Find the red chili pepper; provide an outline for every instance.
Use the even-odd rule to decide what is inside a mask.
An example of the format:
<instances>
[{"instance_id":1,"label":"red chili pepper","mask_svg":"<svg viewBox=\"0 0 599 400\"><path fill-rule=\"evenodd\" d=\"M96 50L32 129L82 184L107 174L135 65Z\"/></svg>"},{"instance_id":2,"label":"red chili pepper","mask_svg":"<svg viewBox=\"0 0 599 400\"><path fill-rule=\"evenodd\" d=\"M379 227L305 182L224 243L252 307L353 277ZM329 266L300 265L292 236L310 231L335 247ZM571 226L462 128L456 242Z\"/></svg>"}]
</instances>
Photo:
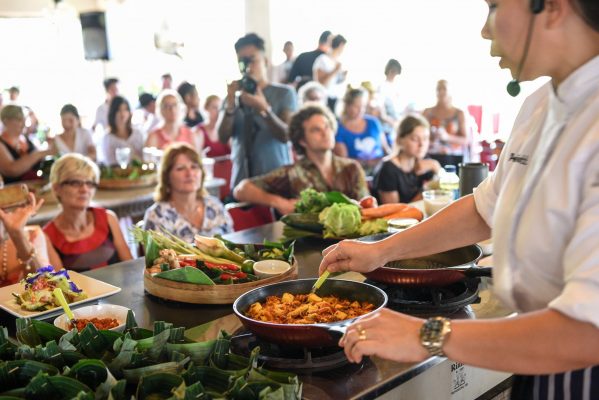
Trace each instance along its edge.
<instances>
[{"instance_id":1,"label":"red chili pepper","mask_svg":"<svg viewBox=\"0 0 599 400\"><path fill-rule=\"evenodd\" d=\"M236 272L238 273L234 273L233 276L239 279L243 279L247 278L247 274L244 272Z\"/></svg>"},{"instance_id":2,"label":"red chili pepper","mask_svg":"<svg viewBox=\"0 0 599 400\"><path fill-rule=\"evenodd\" d=\"M236 277L230 274L224 273L220 275L220 280L224 281L226 280L230 280L230 279L234 280L238 279Z\"/></svg>"},{"instance_id":3,"label":"red chili pepper","mask_svg":"<svg viewBox=\"0 0 599 400\"><path fill-rule=\"evenodd\" d=\"M240 267L237 266L233 264L219 264L208 262L204 262L204 263L208 268L215 269L219 269L236 272L240 270Z\"/></svg>"}]
</instances>

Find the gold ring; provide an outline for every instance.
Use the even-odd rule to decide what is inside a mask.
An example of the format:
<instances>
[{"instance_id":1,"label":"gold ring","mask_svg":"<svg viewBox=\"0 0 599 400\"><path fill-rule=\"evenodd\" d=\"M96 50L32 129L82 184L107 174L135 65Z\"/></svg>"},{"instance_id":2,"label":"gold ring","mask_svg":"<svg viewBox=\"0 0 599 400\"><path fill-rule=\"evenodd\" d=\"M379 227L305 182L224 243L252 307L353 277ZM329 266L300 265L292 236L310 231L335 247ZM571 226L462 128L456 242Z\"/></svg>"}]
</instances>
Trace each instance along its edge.
<instances>
[{"instance_id":1,"label":"gold ring","mask_svg":"<svg viewBox=\"0 0 599 400\"><path fill-rule=\"evenodd\" d=\"M365 330L361 330L359 333L358 339L361 341L363 341L367 339L366 335L366 331Z\"/></svg>"},{"instance_id":2,"label":"gold ring","mask_svg":"<svg viewBox=\"0 0 599 400\"><path fill-rule=\"evenodd\" d=\"M361 324L358 324L356 327L357 331L361 333L362 332L364 331L363 326L362 328Z\"/></svg>"}]
</instances>

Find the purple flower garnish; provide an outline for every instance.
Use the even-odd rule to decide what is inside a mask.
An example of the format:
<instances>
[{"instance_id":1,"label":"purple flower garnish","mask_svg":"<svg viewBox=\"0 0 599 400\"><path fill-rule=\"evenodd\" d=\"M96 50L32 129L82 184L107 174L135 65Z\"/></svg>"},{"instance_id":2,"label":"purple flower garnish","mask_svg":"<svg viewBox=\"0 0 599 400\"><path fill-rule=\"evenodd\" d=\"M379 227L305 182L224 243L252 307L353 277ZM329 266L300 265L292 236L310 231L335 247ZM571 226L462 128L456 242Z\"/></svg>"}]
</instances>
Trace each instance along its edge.
<instances>
[{"instance_id":1,"label":"purple flower garnish","mask_svg":"<svg viewBox=\"0 0 599 400\"><path fill-rule=\"evenodd\" d=\"M70 278L66 269L63 269L56 272L51 272L50 275L52 275L54 277L58 277L62 276L66 278L66 279L70 279Z\"/></svg>"},{"instance_id":2,"label":"purple flower garnish","mask_svg":"<svg viewBox=\"0 0 599 400\"><path fill-rule=\"evenodd\" d=\"M70 281L69 280L69 285L72 292L78 293L82 292L82 290L78 288L74 282Z\"/></svg>"},{"instance_id":3,"label":"purple flower garnish","mask_svg":"<svg viewBox=\"0 0 599 400\"><path fill-rule=\"evenodd\" d=\"M54 271L54 267L50 265L47 265L49 266L39 268L37 271L38 275L39 274L47 272L51 272Z\"/></svg>"}]
</instances>

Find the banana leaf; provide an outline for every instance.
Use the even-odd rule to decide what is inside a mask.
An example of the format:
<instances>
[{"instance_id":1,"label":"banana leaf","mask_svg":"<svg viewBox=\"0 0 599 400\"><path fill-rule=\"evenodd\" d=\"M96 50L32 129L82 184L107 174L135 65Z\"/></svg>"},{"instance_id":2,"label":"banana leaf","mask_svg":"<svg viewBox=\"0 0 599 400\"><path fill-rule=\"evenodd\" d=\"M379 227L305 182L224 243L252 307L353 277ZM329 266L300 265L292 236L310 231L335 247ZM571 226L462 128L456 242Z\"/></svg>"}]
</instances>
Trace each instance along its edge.
<instances>
[{"instance_id":1,"label":"banana leaf","mask_svg":"<svg viewBox=\"0 0 599 400\"><path fill-rule=\"evenodd\" d=\"M122 377L122 370L131 364L131 360L134 353L138 342L130 338L126 338L120 347L118 355L108 364L109 369L114 376L118 377Z\"/></svg>"},{"instance_id":2,"label":"banana leaf","mask_svg":"<svg viewBox=\"0 0 599 400\"><path fill-rule=\"evenodd\" d=\"M158 364L146 366L141 368L129 369L123 369L123 375L128 383L138 383L142 377L158 373L168 373L180 375L181 371L184 369L184 365L188 363L190 358L186 358L180 362L169 362Z\"/></svg>"},{"instance_id":3,"label":"banana leaf","mask_svg":"<svg viewBox=\"0 0 599 400\"><path fill-rule=\"evenodd\" d=\"M198 268L188 266L182 267L184 268L173 269L155 274L154 277L160 278L173 281L179 282L196 284L203 285L215 285L212 279Z\"/></svg>"},{"instance_id":4,"label":"banana leaf","mask_svg":"<svg viewBox=\"0 0 599 400\"><path fill-rule=\"evenodd\" d=\"M108 370L102 361L94 359L84 359L86 360L81 360L70 369L67 376L74 378L88 386L91 390L95 390L101 384L107 380L108 376Z\"/></svg>"},{"instance_id":5,"label":"banana leaf","mask_svg":"<svg viewBox=\"0 0 599 400\"><path fill-rule=\"evenodd\" d=\"M60 369L66 365L65 361L62 355L61 350L55 341L51 341L46 344L45 348L41 346L36 346L34 350L34 359L45 363L53 365Z\"/></svg>"},{"instance_id":6,"label":"banana leaf","mask_svg":"<svg viewBox=\"0 0 599 400\"><path fill-rule=\"evenodd\" d=\"M184 380L181 376L169 373L158 373L142 377L137 388L136 395L136 400L157 399L167 399L172 397L174 391L180 391L182 396L184 396L185 386Z\"/></svg>"},{"instance_id":7,"label":"banana leaf","mask_svg":"<svg viewBox=\"0 0 599 400\"><path fill-rule=\"evenodd\" d=\"M76 329L74 329L64 334L58 341L58 346L64 351L77 351L77 346L79 342L79 335Z\"/></svg>"},{"instance_id":8,"label":"banana leaf","mask_svg":"<svg viewBox=\"0 0 599 400\"><path fill-rule=\"evenodd\" d=\"M40 372L37 376L32 379L25 389L25 397L31 399L57 400L70 399L75 397L81 392L90 392L91 390L84 384L72 378L63 376L50 376Z\"/></svg>"},{"instance_id":9,"label":"banana leaf","mask_svg":"<svg viewBox=\"0 0 599 400\"><path fill-rule=\"evenodd\" d=\"M105 352L111 351L112 345L104 335L100 334L97 328L89 322L84 329L79 334L80 344L79 342L78 348L82 354L90 358L102 358Z\"/></svg>"},{"instance_id":10,"label":"banana leaf","mask_svg":"<svg viewBox=\"0 0 599 400\"><path fill-rule=\"evenodd\" d=\"M137 348L138 352L147 352L150 358L157 361L160 360L163 355L166 355L167 350L166 345L169 339L170 335L170 329L162 331L161 332L152 337L138 341Z\"/></svg>"},{"instance_id":11,"label":"banana leaf","mask_svg":"<svg viewBox=\"0 0 599 400\"><path fill-rule=\"evenodd\" d=\"M271 386L267 386L260 391L258 395L258 399L261 400L283 400L285 399L285 395L284 391L282 387L277 388L279 389L273 390Z\"/></svg>"},{"instance_id":12,"label":"banana leaf","mask_svg":"<svg viewBox=\"0 0 599 400\"><path fill-rule=\"evenodd\" d=\"M24 344L33 347L34 347L43 343L36 329L29 318L18 318L16 321L16 337L20 344Z\"/></svg>"},{"instance_id":13,"label":"banana leaf","mask_svg":"<svg viewBox=\"0 0 599 400\"><path fill-rule=\"evenodd\" d=\"M31 379L35 377L40 371L50 375L57 375L60 371L52 365L32 360L14 360L16 361L0 362L0 387L3 392L10 389L23 387L27 385Z\"/></svg>"},{"instance_id":14,"label":"banana leaf","mask_svg":"<svg viewBox=\"0 0 599 400\"><path fill-rule=\"evenodd\" d=\"M47 322L35 320L31 320L31 324L33 325L37 332L43 342L47 342L53 340L58 342L63 335L67 333L64 329L59 328L54 325Z\"/></svg>"},{"instance_id":15,"label":"banana leaf","mask_svg":"<svg viewBox=\"0 0 599 400\"><path fill-rule=\"evenodd\" d=\"M270 371L259 368L251 368L247 376L248 383L257 384L262 384L270 386L275 389L281 386L284 392L284 400L290 400L301 399L302 385L296 374L290 374L292 373Z\"/></svg>"},{"instance_id":16,"label":"banana leaf","mask_svg":"<svg viewBox=\"0 0 599 400\"><path fill-rule=\"evenodd\" d=\"M126 393L126 381L124 380L119 380L112 388L109 395L108 400L127 400Z\"/></svg>"},{"instance_id":17,"label":"banana leaf","mask_svg":"<svg viewBox=\"0 0 599 400\"><path fill-rule=\"evenodd\" d=\"M178 352L184 354L190 358L194 363L200 364L204 364L209 357L213 350L216 340L212 340L208 341L189 343L183 343L179 344L167 343L166 346L167 356L171 357L173 352Z\"/></svg>"},{"instance_id":18,"label":"banana leaf","mask_svg":"<svg viewBox=\"0 0 599 400\"><path fill-rule=\"evenodd\" d=\"M207 394L201 382L197 382L192 385L186 387L183 399L186 400L210 400L213 398L208 394Z\"/></svg>"},{"instance_id":19,"label":"banana leaf","mask_svg":"<svg viewBox=\"0 0 599 400\"><path fill-rule=\"evenodd\" d=\"M206 366L201 366L192 365L188 369L186 374L182 374L184 378L189 385L198 382L202 383L207 392L217 393L221 395L228 390L233 378L231 374L223 370Z\"/></svg>"},{"instance_id":20,"label":"banana leaf","mask_svg":"<svg viewBox=\"0 0 599 400\"><path fill-rule=\"evenodd\" d=\"M9 339L8 330L4 327L0 327L0 360L13 360L18 346Z\"/></svg>"}]
</instances>

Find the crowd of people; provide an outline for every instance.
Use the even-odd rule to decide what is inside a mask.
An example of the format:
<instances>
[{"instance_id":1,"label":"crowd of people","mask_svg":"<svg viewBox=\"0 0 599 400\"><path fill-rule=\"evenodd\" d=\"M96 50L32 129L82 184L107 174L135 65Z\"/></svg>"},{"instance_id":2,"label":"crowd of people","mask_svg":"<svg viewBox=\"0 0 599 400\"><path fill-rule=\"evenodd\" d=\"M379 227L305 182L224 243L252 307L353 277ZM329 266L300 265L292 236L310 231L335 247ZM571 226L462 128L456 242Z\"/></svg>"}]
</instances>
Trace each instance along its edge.
<instances>
[{"instance_id":1,"label":"crowd of people","mask_svg":"<svg viewBox=\"0 0 599 400\"><path fill-rule=\"evenodd\" d=\"M292 212L301 191L309 187L322 191L339 190L355 200L374 193L382 202L409 202L418 199L426 182L434 179L441 167L428 148L438 135L443 145L459 146L465 144L463 112L452 106L445 81L439 81L437 104L420 115L406 114L398 101L397 78L401 72L401 64L393 58L384 66L385 79L375 91L367 82L358 88L347 85L348 71L342 63L343 51L348 42L344 36L326 31L319 38L317 49L293 57L293 43L287 42L283 49L287 58L284 63L269 69L263 39L254 33L245 34L233 46L242 67L243 78L226 84L226 96L207 95L202 106L197 86L185 80L174 89L171 74L162 75L162 90L156 94L140 93L136 109L120 94L118 78L108 78L104 81L105 97L96 110L94 121L87 129L83 126L77 105L67 104L60 109L62 132L57 135L40 135L34 111L18 103L18 88L11 89L11 101L1 108L0 175L6 184L22 182L44 178L49 179L54 195L60 203L61 213L41 230L30 231L23 223L42 203L34 202L11 217L9 212L0 215L7 234L1 237L11 261L3 264L2 284L12 283L28 270L15 274L15 256L33 266L50 261L56 268L65 265L80 271L130 259L131 255L116 215L110 211L90 206L99 182L99 165L122 164L119 154L126 150L127 159L143 161L145 147L163 150L154 205L146 211L144 226L149 229L165 228L188 240L198 233L210 235L230 232L233 228L232 220L222 203L237 201L269 206L281 214ZM215 158L229 169L230 191L227 197L209 196L204 189L203 157ZM53 164L50 171L42 171L47 160Z\"/></svg>"}]
</instances>

